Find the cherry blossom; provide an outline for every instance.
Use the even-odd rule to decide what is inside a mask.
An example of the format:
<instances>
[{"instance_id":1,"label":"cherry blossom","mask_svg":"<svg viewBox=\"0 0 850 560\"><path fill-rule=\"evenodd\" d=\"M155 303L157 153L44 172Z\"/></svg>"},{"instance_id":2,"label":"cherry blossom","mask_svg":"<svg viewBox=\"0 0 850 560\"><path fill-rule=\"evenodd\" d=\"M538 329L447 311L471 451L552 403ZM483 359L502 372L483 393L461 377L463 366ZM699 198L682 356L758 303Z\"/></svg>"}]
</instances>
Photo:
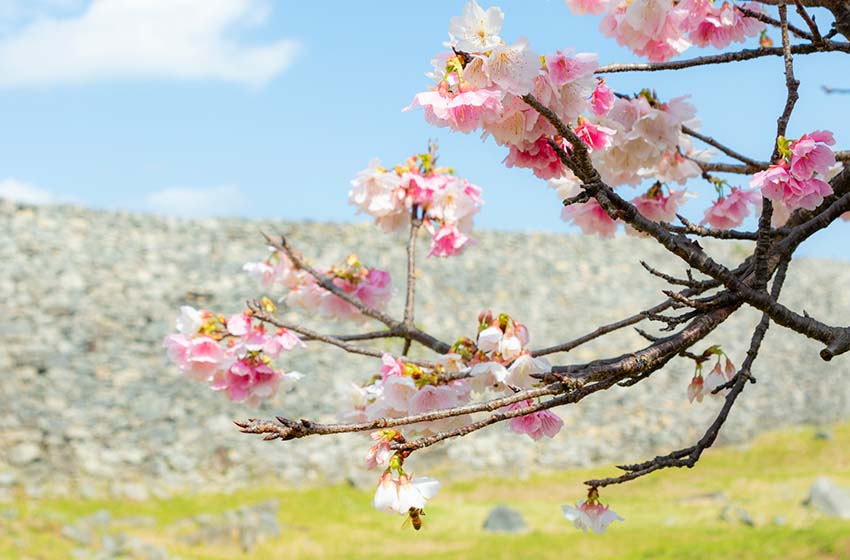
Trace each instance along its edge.
<instances>
[{"instance_id":1,"label":"cherry blossom","mask_svg":"<svg viewBox=\"0 0 850 560\"><path fill-rule=\"evenodd\" d=\"M572 13L576 15L594 14L595 15L601 14L608 2L608 0L566 0L566 3Z\"/></svg>"},{"instance_id":2,"label":"cherry blossom","mask_svg":"<svg viewBox=\"0 0 850 560\"><path fill-rule=\"evenodd\" d=\"M692 379L687 389L687 394L689 402L693 403L696 399L697 402L702 402L705 395L707 393L703 376L701 374L697 373Z\"/></svg>"},{"instance_id":3,"label":"cherry blossom","mask_svg":"<svg viewBox=\"0 0 850 560\"><path fill-rule=\"evenodd\" d=\"M281 381L292 382L300 378L301 374L297 372L286 373L272 366L272 361L282 353L303 344L296 335L283 328L277 328L269 334L263 324L255 323L250 312L233 315L227 321L223 316L185 306L175 324L180 334L169 335L164 342L169 356L188 377L208 384L211 389L224 392L230 400L247 403L254 406L276 394ZM264 298L263 306L272 310L275 304Z\"/></svg>"},{"instance_id":4,"label":"cherry blossom","mask_svg":"<svg viewBox=\"0 0 850 560\"><path fill-rule=\"evenodd\" d=\"M452 17L449 23L449 32L453 46L460 50L469 52L486 51L498 46L501 42L500 33L504 17L503 11L496 7L491 7L485 10L480 7L475 0L471 1L465 5L463 15Z\"/></svg>"},{"instance_id":5,"label":"cherry blossom","mask_svg":"<svg viewBox=\"0 0 850 560\"><path fill-rule=\"evenodd\" d=\"M597 84L591 96L591 108L593 113L598 116L606 116L614 104L615 96L612 90L605 85L605 80L602 78L597 78Z\"/></svg>"},{"instance_id":6,"label":"cherry blossom","mask_svg":"<svg viewBox=\"0 0 850 560\"><path fill-rule=\"evenodd\" d=\"M381 475L373 500L373 505L376 509L387 513L408 514L410 508L423 509L428 499L433 498L439 490L440 482L435 479L427 477L416 478L403 473L399 474L397 480L393 475L392 471L388 469Z\"/></svg>"},{"instance_id":7,"label":"cherry blossom","mask_svg":"<svg viewBox=\"0 0 850 560\"><path fill-rule=\"evenodd\" d=\"M761 189L762 194L765 198L781 203L791 211L801 208L812 210L822 203L824 198L834 192L828 181L830 171L835 162L834 154L828 146L834 144L832 132L818 130L790 142L782 136L777 141L783 159L766 169L755 174L750 182L751 186Z\"/></svg>"},{"instance_id":8,"label":"cherry blossom","mask_svg":"<svg viewBox=\"0 0 850 560\"><path fill-rule=\"evenodd\" d=\"M370 447L365 460L367 469L372 469L378 466L386 467L389 463L390 457L392 453L390 449L390 442L398 436L398 432L394 430L386 430L378 432L373 432L370 436L375 443Z\"/></svg>"},{"instance_id":9,"label":"cherry blossom","mask_svg":"<svg viewBox=\"0 0 850 560\"><path fill-rule=\"evenodd\" d=\"M624 519L615 512L597 501L589 498L588 500L577 503L575 507L565 505L561 507L565 517L568 521L572 522L575 527L582 530L586 533L589 529L598 534L603 534L609 525L615 521L623 521ZM592 489L591 493L595 493L595 489Z\"/></svg>"},{"instance_id":10,"label":"cherry blossom","mask_svg":"<svg viewBox=\"0 0 850 560\"><path fill-rule=\"evenodd\" d=\"M613 220L595 199L590 199L588 202L572 204L563 208L561 215L562 220L573 223L581 229L583 233L588 234L594 233L605 239L613 238L617 229L617 222Z\"/></svg>"},{"instance_id":11,"label":"cherry blossom","mask_svg":"<svg viewBox=\"0 0 850 560\"><path fill-rule=\"evenodd\" d=\"M509 429L515 433L528 435L532 440L540 440L544 435L550 438L554 437L560 431L563 426L563 421L560 417L548 410L541 410L527 415L511 418L508 422ZM505 409L509 411L525 408L532 405L533 401L527 400L511 404Z\"/></svg>"},{"instance_id":12,"label":"cherry blossom","mask_svg":"<svg viewBox=\"0 0 850 560\"><path fill-rule=\"evenodd\" d=\"M579 123L575 130L576 135L584 142L590 152L603 150L610 146L612 141L612 137L617 131L611 128L595 124L585 119L579 117L578 121Z\"/></svg>"},{"instance_id":13,"label":"cherry blossom","mask_svg":"<svg viewBox=\"0 0 850 560\"><path fill-rule=\"evenodd\" d=\"M751 211L751 206L759 206L761 199L757 191L740 189L733 187L728 195L719 197L711 207L707 209L701 224L708 224L718 229L729 229L740 226Z\"/></svg>"}]
</instances>

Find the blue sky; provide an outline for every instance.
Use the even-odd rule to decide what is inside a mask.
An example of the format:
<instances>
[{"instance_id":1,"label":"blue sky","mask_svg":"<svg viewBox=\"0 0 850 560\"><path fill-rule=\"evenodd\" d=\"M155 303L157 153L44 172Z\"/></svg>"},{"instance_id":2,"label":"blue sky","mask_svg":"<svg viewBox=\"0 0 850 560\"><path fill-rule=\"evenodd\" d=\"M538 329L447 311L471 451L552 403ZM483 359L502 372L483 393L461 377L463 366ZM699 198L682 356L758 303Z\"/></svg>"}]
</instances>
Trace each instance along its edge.
<instances>
[{"instance_id":1,"label":"blue sky","mask_svg":"<svg viewBox=\"0 0 850 560\"><path fill-rule=\"evenodd\" d=\"M553 191L526 171L502 167L503 149L474 135L455 134L426 125L420 111L400 112L429 83L424 74L447 36L447 20L462 11L462 1L417 2L312 2L243 0L0 0L0 121L4 126L0 154L0 190L44 201L70 201L94 207L329 221L358 220L346 200L351 178L375 156L390 165L424 148L429 137L440 140L442 162L484 188L487 204L477 218L479 227L515 230L572 231L558 219L560 207ZM758 159L767 159L785 91L780 58L676 72L610 75L608 84L621 93L652 87L665 99L690 93L704 124L701 130ZM505 23L501 36L510 42L524 35L541 54L559 49L598 52L602 63L635 61L634 56L597 32L597 18L571 16L561 0L504 0ZM846 54L797 57L801 99L788 130L791 137L820 127L833 130L841 150L850 146L850 95L824 95L820 86L850 87ZM806 244L807 255L850 257L850 224L841 223ZM690 209L698 219L710 193L706 185L694 180L688 189L703 195ZM824 29L830 15L818 13ZM683 57L706 53L692 48Z\"/></svg>"}]
</instances>

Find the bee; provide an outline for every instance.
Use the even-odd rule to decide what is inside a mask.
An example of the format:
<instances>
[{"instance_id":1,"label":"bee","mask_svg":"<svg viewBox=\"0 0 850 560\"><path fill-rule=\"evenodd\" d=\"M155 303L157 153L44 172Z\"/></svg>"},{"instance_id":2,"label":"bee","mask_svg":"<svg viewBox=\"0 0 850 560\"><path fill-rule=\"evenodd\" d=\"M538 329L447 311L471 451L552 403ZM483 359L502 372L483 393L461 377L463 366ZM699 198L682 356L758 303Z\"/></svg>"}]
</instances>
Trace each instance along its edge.
<instances>
[{"instance_id":1,"label":"bee","mask_svg":"<svg viewBox=\"0 0 850 560\"><path fill-rule=\"evenodd\" d=\"M414 529L418 531L422 528L423 524L421 517L425 515L425 513L423 509L413 507L409 507L408 516L402 525L403 528L410 524L412 525Z\"/></svg>"}]
</instances>

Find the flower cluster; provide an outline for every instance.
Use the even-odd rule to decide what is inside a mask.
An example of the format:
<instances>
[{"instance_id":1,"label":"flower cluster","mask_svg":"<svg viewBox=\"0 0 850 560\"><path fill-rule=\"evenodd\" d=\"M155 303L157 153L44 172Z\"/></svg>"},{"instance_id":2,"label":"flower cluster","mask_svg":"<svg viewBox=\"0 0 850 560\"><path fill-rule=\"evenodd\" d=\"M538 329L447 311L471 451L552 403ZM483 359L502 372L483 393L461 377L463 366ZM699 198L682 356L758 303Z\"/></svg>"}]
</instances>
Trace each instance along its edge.
<instances>
[{"instance_id":1,"label":"flower cluster","mask_svg":"<svg viewBox=\"0 0 850 560\"><path fill-rule=\"evenodd\" d=\"M603 149L591 151L591 159L605 182L611 186L636 185L647 179L654 179L655 183L646 193L631 200L642 214L652 221L672 221L686 197L685 190L662 189L663 184L677 183L683 185L691 178L698 176L702 173L697 162L709 158L709 152L695 152L691 141L682 131L683 126L698 128L699 124L694 106L681 97L662 103L652 91L644 90L633 97L617 97L606 115L597 118L599 125L609 131L609 141ZM617 224L594 199L564 207L561 216L564 221L575 224L586 234L594 233L604 238L612 238L617 230ZM578 193L580 180L567 170L561 177L550 182L563 200Z\"/></svg>"},{"instance_id":2,"label":"flower cluster","mask_svg":"<svg viewBox=\"0 0 850 560\"><path fill-rule=\"evenodd\" d=\"M521 434L525 434L535 441L541 439L544 435L551 438L558 434L563 426L563 421L560 417L548 410L542 410L522 416L513 418L508 421L509 429L515 433ZM533 400L524 400L505 407L507 411L511 411L525 408L533 404Z\"/></svg>"},{"instance_id":3,"label":"flower cluster","mask_svg":"<svg viewBox=\"0 0 850 560\"><path fill-rule=\"evenodd\" d=\"M271 248L271 254L265 261L245 264L243 269L261 280L264 287L269 288L281 286L287 290L281 299L287 304L327 318L360 321L366 318L355 306L322 287L312 275L296 267L288 256L275 248ZM390 276L388 272L374 268L368 268L360 262L356 255L350 255L343 264L318 271L330 278L336 287L374 309L381 309L385 307L392 293Z\"/></svg>"},{"instance_id":4,"label":"flower cluster","mask_svg":"<svg viewBox=\"0 0 850 560\"><path fill-rule=\"evenodd\" d=\"M428 153L412 156L402 165L398 165L390 170L383 168L376 159L352 181L352 189L349 194L349 202L357 207L359 211L369 214L383 230L390 232L399 230L410 222L411 218L420 216L432 238L429 256L445 257L459 254L472 243L468 236L472 228L474 216L482 207L481 188L451 174L451 168L435 167L434 155Z\"/></svg>"},{"instance_id":5,"label":"flower cluster","mask_svg":"<svg viewBox=\"0 0 850 560\"><path fill-rule=\"evenodd\" d=\"M598 534L602 534L612 522L625 520L615 512L600 503L597 488L590 488L587 500L577 503L575 507L565 505L561 508L566 519L574 524L575 528L580 529L586 534L589 529Z\"/></svg>"},{"instance_id":6,"label":"flower cluster","mask_svg":"<svg viewBox=\"0 0 850 560\"><path fill-rule=\"evenodd\" d=\"M437 410L455 407L469 402L471 387L468 379L443 380L440 375L442 369L432 370L384 354L379 374L374 376L366 386L360 386L352 383L347 388L352 404L351 410L341 415L341 419L348 421L366 421L381 418L395 418ZM461 426L469 422L468 416L458 416L444 419L411 425L408 429L410 433L426 435ZM375 453L377 458L379 449L375 448Z\"/></svg>"},{"instance_id":7,"label":"flower cluster","mask_svg":"<svg viewBox=\"0 0 850 560\"><path fill-rule=\"evenodd\" d=\"M624 1L594 0L565 0L572 13L577 15L605 13L600 26L601 33L616 39L619 44L652 61L665 61L683 52L692 45L722 49L734 42L740 43L759 34L764 28L764 24L756 19L745 16L743 12L727 1L717 6L712 0L634 0ZM760 6L755 3L747 3L744 7L760 13Z\"/></svg>"},{"instance_id":8,"label":"flower cluster","mask_svg":"<svg viewBox=\"0 0 850 560\"><path fill-rule=\"evenodd\" d=\"M568 122L574 121L592 106L594 110L604 112L613 100L613 93L592 74L597 67L597 55L559 52L542 58L522 39L511 45L504 43L500 36L503 14L499 8L492 7L484 10L474 0L465 6L463 15L451 19L449 30L451 51L443 53L433 60L436 85L432 90L417 94L407 110L417 106L424 107L426 120L432 124L465 133L482 129L484 137L492 136L497 143L510 148L505 165L529 168L543 179L561 176L565 169L549 142L554 141L567 148L563 140L557 137L554 127L522 99L523 95L530 93ZM606 143L605 132L587 123L585 138L594 140L597 145Z\"/></svg>"},{"instance_id":9,"label":"flower cluster","mask_svg":"<svg viewBox=\"0 0 850 560\"><path fill-rule=\"evenodd\" d=\"M825 179L836 161L833 151L829 148L835 141L831 132L818 130L804 135L793 142L781 136L777 141L782 159L765 170L755 174L750 185L761 190L762 195L766 198L781 203L790 211L800 208L811 210L817 207L825 197L833 193L833 189Z\"/></svg>"},{"instance_id":10,"label":"flower cluster","mask_svg":"<svg viewBox=\"0 0 850 560\"><path fill-rule=\"evenodd\" d=\"M267 331L264 324L255 322L250 312L235 315L226 320L224 316L184 306L176 322L177 333L166 337L164 345L171 360L190 378L207 383L213 390L222 391L233 401L254 405L275 395L282 380L295 381L301 376L296 372L285 373L271 364L281 353L303 344L297 336L283 328ZM272 301L264 300L263 305L272 309Z\"/></svg>"},{"instance_id":11,"label":"flower cluster","mask_svg":"<svg viewBox=\"0 0 850 560\"><path fill-rule=\"evenodd\" d=\"M706 360L698 360L695 367L695 371L687 390L688 399L692 404L695 400L701 403L706 395L712 395L717 396L720 394L713 392L720 386L732 380L736 373L736 368L729 358L722 350L719 346L711 346L704 354ZM716 356L717 360L715 366L708 375L704 378L702 374L703 368L703 364L711 356ZM722 363L725 359L725 365Z\"/></svg>"}]
</instances>

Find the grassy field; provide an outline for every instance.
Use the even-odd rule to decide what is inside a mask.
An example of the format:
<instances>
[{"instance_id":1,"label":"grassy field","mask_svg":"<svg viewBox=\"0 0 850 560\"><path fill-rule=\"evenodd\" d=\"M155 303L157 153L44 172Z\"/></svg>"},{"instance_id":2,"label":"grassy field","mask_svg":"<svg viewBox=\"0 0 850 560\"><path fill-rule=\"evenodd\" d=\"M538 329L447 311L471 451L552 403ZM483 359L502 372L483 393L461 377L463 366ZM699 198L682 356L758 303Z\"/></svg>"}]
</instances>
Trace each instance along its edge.
<instances>
[{"instance_id":1,"label":"grassy field","mask_svg":"<svg viewBox=\"0 0 850 560\"><path fill-rule=\"evenodd\" d=\"M496 559L520 558L621 559L850 559L850 522L827 518L801 505L817 475L827 475L846 488L850 487L850 424L832 427L832 439L816 439L812 428L766 434L747 447L710 450L695 469L664 472L603 493L603 500L627 520L613 525L604 536L585 535L571 527L562 517L559 506L582 498L580 480L612 471L605 468L534 476L522 481L481 477L446 484L428 509L425 528L419 532L401 528L401 518L378 513L371 508L369 494L344 486L305 489L261 488L224 494L200 494L143 502L72 500L20 500L0 506L0 545L0 558L71 558L75 544L60 535L63 526L98 510L108 509L118 524L122 517L150 516L153 526L122 530L185 559L429 558ZM193 546L179 540L180 520L203 513L214 514L272 498L279 500L281 536L261 543L251 555L244 555L236 544ZM483 532L480 527L491 506L503 502L521 511L530 530L522 535L494 535ZM729 504L743 508L752 518L755 526L720 519L720 512Z\"/></svg>"}]
</instances>

